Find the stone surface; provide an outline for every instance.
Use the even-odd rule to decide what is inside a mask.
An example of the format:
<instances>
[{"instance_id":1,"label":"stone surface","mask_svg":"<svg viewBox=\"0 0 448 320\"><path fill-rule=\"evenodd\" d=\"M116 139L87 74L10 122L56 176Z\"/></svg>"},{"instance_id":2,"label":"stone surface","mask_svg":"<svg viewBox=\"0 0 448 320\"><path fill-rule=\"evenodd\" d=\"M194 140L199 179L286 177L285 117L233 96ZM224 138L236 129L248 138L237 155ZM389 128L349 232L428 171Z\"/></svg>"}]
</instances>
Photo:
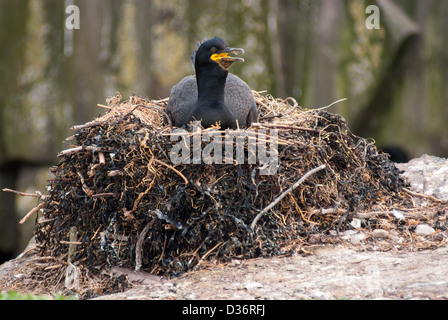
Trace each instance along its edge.
<instances>
[{"instance_id":1,"label":"stone surface","mask_svg":"<svg viewBox=\"0 0 448 320\"><path fill-rule=\"evenodd\" d=\"M358 251L341 246L337 247L326 246L316 250L311 256L276 257L265 259L244 260L238 265L217 267L188 273L178 278L163 280L173 284L173 286L158 285L154 283L149 285L137 285L126 292L97 297L102 300L119 299L231 299L409 299L448 299L448 248L413 252L391 251L386 252L370 251ZM170 290L175 284L176 292Z\"/></svg>"},{"instance_id":2,"label":"stone surface","mask_svg":"<svg viewBox=\"0 0 448 320\"><path fill-rule=\"evenodd\" d=\"M435 229L425 224L421 224L416 227L415 232L418 234L425 235L429 235L434 233L435 231Z\"/></svg>"},{"instance_id":3,"label":"stone surface","mask_svg":"<svg viewBox=\"0 0 448 320\"><path fill-rule=\"evenodd\" d=\"M448 159L436 157L435 156L423 155L404 164L395 164L399 169L405 171L402 175L406 180L410 182L411 188L413 191L433 196L441 200L448 201Z\"/></svg>"},{"instance_id":4,"label":"stone surface","mask_svg":"<svg viewBox=\"0 0 448 320\"><path fill-rule=\"evenodd\" d=\"M379 239L383 239L388 237L389 235L388 231L381 229L375 229L372 234L373 237Z\"/></svg>"}]
</instances>

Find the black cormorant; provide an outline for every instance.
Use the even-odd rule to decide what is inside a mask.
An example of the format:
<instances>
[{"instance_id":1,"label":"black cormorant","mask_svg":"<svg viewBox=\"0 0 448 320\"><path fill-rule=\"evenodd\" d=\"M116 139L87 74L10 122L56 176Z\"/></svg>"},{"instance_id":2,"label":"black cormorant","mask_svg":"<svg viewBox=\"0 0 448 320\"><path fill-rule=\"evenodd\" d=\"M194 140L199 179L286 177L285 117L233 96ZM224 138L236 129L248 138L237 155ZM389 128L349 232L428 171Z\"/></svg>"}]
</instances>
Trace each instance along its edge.
<instances>
[{"instance_id":1,"label":"black cormorant","mask_svg":"<svg viewBox=\"0 0 448 320\"><path fill-rule=\"evenodd\" d=\"M194 120L199 120L204 128L219 123L222 129L232 129L249 127L251 123L257 121L258 113L250 88L243 80L228 72L228 68L234 61L243 62L242 58L229 56L230 53L244 53L243 49L229 47L226 41L217 37L202 42L198 48L192 59L197 77L187 76L172 88L167 108L167 112L174 126L180 127Z\"/></svg>"}]
</instances>

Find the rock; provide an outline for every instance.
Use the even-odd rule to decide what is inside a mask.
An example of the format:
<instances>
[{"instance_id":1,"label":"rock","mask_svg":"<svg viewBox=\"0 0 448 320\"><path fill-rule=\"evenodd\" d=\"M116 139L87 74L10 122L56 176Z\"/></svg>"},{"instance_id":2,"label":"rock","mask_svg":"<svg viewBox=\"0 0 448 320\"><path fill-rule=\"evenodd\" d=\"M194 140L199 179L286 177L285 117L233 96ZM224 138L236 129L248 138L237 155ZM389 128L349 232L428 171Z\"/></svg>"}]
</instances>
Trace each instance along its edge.
<instances>
[{"instance_id":1,"label":"rock","mask_svg":"<svg viewBox=\"0 0 448 320\"><path fill-rule=\"evenodd\" d=\"M355 218L353 219L352 219L351 223L349 224L351 224L353 228L357 229L361 227L361 219Z\"/></svg>"},{"instance_id":2,"label":"rock","mask_svg":"<svg viewBox=\"0 0 448 320\"><path fill-rule=\"evenodd\" d=\"M340 238L343 240L347 240L351 243L355 245L358 244L360 244L361 241L365 239L365 235L361 233L359 233L353 230L346 230L340 234Z\"/></svg>"},{"instance_id":3,"label":"rock","mask_svg":"<svg viewBox=\"0 0 448 320\"><path fill-rule=\"evenodd\" d=\"M232 260L227 264L232 267L233 267L241 265L241 261L237 260L238 259L234 259Z\"/></svg>"},{"instance_id":4,"label":"rock","mask_svg":"<svg viewBox=\"0 0 448 320\"><path fill-rule=\"evenodd\" d=\"M312 299L324 300L331 299L332 297L332 295L325 292L318 290L314 289L308 294L310 295Z\"/></svg>"},{"instance_id":5,"label":"rock","mask_svg":"<svg viewBox=\"0 0 448 320\"><path fill-rule=\"evenodd\" d=\"M261 283L257 282L250 282L246 283L244 287L246 290L250 290L260 288L264 287L263 286Z\"/></svg>"},{"instance_id":6,"label":"rock","mask_svg":"<svg viewBox=\"0 0 448 320\"><path fill-rule=\"evenodd\" d=\"M392 212L395 218L399 219L400 220L404 220L405 218L405 217L402 211L401 211L394 209L393 208Z\"/></svg>"},{"instance_id":7,"label":"rock","mask_svg":"<svg viewBox=\"0 0 448 320\"><path fill-rule=\"evenodd\" d=\"M357 233L355 232L357 231L351 230L347 230L345 231L340 233L340 238L344 240L349 240L351 236L352 236Z\"/></svg>"},{"instance_id":8,"label":"rock","mask_svg":"<svg viewBox=\"0 0 448 320\"><path fill-rule=\"evenodd\" d=\"M435 229L426 224L421 224L417 226L415 230L415 233L422 235L429 235L435 232Z\"/></svg>"},{"instance_id":9,"label":"rock","mask_svg":"<svg viewBox=\"0 0 448 320\"><path fill-rule=\"evenodd\" d=\"M383 229L375 229L373 232L372 236L375 238L380 239L387 238L389 234L388 231L387 231Z\"/></svg>"},{"instance_id":10,"label":"rock","mask_svg":"<svg viewBox=\"0 0 448 320\"><path fill-rule=\"evenodd\" d=\"M365 235L361 233L359 233L352 235L350 238L350 242L354 245L360 244L362 240L366 239L365 238Z\"/></svg>"},{"instance_id":11,"label":"rock","mask_svg":"<svg viewBox=\"0 0 448 320\"><path fill-rule=\"evenodd\" d=\"M432 196L444 201L448 201L448 159L436 157L434 156L424 155L419 158L414 159L405 164L396 164L397 168L405 172L401 175L411 184L411 190L417 192Z\"/></svg>"},{"instance_id":12,"label":"rock","mask_svg":"<svg viewBox=\"0 0 448 320\"><path fill-rule=\"evenodd\" d=\"M196 295L193 291L192 293L187 294L185 297L186 300L196 300Z\"/></svg>"}]
</instances>

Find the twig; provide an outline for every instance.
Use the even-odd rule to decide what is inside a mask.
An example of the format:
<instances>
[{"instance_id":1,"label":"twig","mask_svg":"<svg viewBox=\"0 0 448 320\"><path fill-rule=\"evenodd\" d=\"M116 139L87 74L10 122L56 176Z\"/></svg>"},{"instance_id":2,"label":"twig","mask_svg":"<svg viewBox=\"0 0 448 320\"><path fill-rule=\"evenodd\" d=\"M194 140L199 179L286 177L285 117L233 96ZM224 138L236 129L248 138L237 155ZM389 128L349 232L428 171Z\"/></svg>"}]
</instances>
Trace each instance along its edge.
<instances>
[{"instance_id":1,"label":"twig","mask_svg":"<svg viewBox=\"0 0 448 320\"><path fill-rule=\"evenodd\" d=\"M289 129L296 130L314 132L318 132L320 131L315 129L303 127L298 127L293 125L289 125L277 123L270 124L264 123L254 123L250 124L254 127L258 127L277 128Z\"/></svg>"},{"instance_id":2,"label":"twig","mask_svg":"<svg viewBox=\"0 0 448 320\"><path fill-rule=\"evenodd\" d=\"M67 155L71 155L77 153L82 152L84 147L82 146L78 146L80 147L76 147L64 150L59 153L58 156L59 157Z\"/></svg>"},{"instance_id":3,"label":"twig","mask_svg":"<svg viewBox=\"0 0 448 320\"><path fill-rule=\"evenodd\" d=\"M72 245L82 245L82 242L78 241L68 241L62 240L58 242L61 244Z\"/></svg>"},{"instance_id":4,"label":"twig","mask_svg":"<svg viewBox=\"0 0 448 320\"><path fill-rule=\"evenodd\" d=\"M81 125L76 125L71 127L71 130L78 130L86 128L94 127L95 126L100 125L100 123L96 121L92 121Z\"/></svg>"},{"instance_id":5,"label":"twig","mask_svg":"<svg viewBox=\"0 0 448 320\"><path fill-rule=\"evenodd\" d=\"M86 151L91 152L111 152L111 150L107 148L102 147L88 146L79 146L61 151L58 155L58 157L70 155Z\"/></svg>"},{"instance_id":6,"label":"twig","mask_svg":"<svg viewBox=\"0 0 448 320\"><path fill-rule=\"evenodd\" d=\"M190 255L192 255L192 258L188 261L188 265L190 265L194 259L195 259L198 252L202 247L206 240L207 239L204 239L194 252Z\"/></svg>"},{"instance_id":7,"label":"twig","mask_svg":"<svg viewBox=\"0 0 448 320\"><path fill-rule=\"evenodd\" d=\"M266 109L269 110L269 106L266 105L262 100L262 99L258 100L257 99L256 103L262 106Z\"/></svg>"},{"instance_id":8,"label":"twig","mask_svg":"<svg viewBox=\"0 0 448 320\"><path fill-rule=\"evenodd\" d=\"M436 198L432 196L419 193L415 192L412 191L408 189L403 187L402 190L411 195L414 196L425 198L426 198L432 201L440 203L445 203L448 201L444 201Z\"/></svg>"},{"instance_id":9,"label":"twig","mask_svg":"<svg viewBox=\"0 0 448 320\"><path fill-rule=\"evenodd\" d=\"M326 165L322 165L318 167L311 170L304 175L296 182L289 188L274 200L271 204L266 207L256 216L251 225L251 228L253 231L257 222L261 217L261 216L267 212L271 209L287 195L290 193L306 180L308 177L317 172L326 168Z\"/></svg>"},{"instance_id":10,"label":"twig","mask_svg":"<svg viewBox=\"0 0 448 320\"><path fill-rule=\"evenodd\" d=\"M138 238L136 246L136 258L135 271L139 271L142 265L142 247L144 239L146 235L149 230L153 225L155 222L155 220L151 220L144 228L141 232Z\"/></svg>"},{"instance_id":11,"label":"twig","mask_svg":"<svg viewBox=\"0 0 448 320\"><path fill-rule=\"evenodd\" d=\"M37 190L35 194L31 194L18 191L7 188L3 188L2 191L5 192L9 192L17 194L21 196L27 196L36 197L40 197L44 196L39 192Z\"/></svg>"},{"instance_id":12,"label":"twig","mask_svg":"<svg viewBox=\"0 0 448 320\"><path fill-rule=\"evenodd\" d=\"M38 206L34 208L29 212L20 220L19 224L23 224L30 216L36 212L37 212L42 208L44 207L46 203L44 202L43 202L38 205Z\"/></svg>"},{"instance_id":13,"label":"twig","mask_svg":"<svg viewBox=\"0 0 448 320\"><path fill-rule=\"evenodd\" d=\"M113 197L117 196L117 194L115 193L108 192L110 193L102 193L94 194L90 197L95 198L111 197Z\"/></svg>"},{"instance_id":14,"label":"twig","mask_svg":"<svg viewBox=\"0 0 448 320\"><path fill-rule=\"evenodd\" d=\"M105 157L103 152L99 152L99 164L104 165L105 165L106 161L105 162Z\"/></svg>"},{"instance_id":15,"label":"twig","mask_svg":"<svg viewBox=\"0 0 448 320\"><path fill-rule=\"evenodd\" d=\"M198 266L205 260L207 256L217 248L223 244L224 242L220 241L222 242L220 242L204 254L200 259L197 265Z\"/></svg>"},{"instance_id":16,"label":"twig","mask_svg":"<svg viewBox=\"0 0 448 320\"><path fill-rule=\"evenodd\" d=\"M49 266L45 268L44 267L44 271L52 270L54 269L58 269L64 265L60 264L57 264L59 265L55 265Z\"/></svg>"},{"instance_id":17,"label":"twig","mask_svg":"<svg viewBox=\"0 0 448 320\"><path fill-rule=\"evenodd\" d=\"M104 105L102 104L97 104L97 108L98 107L109 109L112 109L114 107Z\"/></svg>"},{"instance_id":18,"label":"twig","mask_svg":"<svg viewBox=\"0 0 448 320\"><path fill-rule=\"evenodd\" d=\"M153 159L153 161L166 167L172 170L180 176L182 177L186 185L189 183L186 177L179 171L173 167L159 160L155 159Z\"/></svg>"},{"instance_id":19,"label":"twig","mask_svg":"<svg viewBox=\"0 0 448 320\"><path fill-rule=\"evenodd\" d=\"M108 172L107 175L108 177L112 177L124 174L119 170L112 170Z\"/></svg>"},{"instance_id":20,"label":"twig","mask_svg":"<svg viewBox=\"0 0 448 320\"><path fill-rule=\"evenodd\" d=\"M375 216L380 216L384 215L387 216L394 215L394 212L392 211L373 211L369 212L359 212L357 213L357 217L363 219L367 219L371 218ZM402 212L404 213L402 213L405 218L420 218L424 217L424 214L420 214L416 213L417 214Z\"/></svg>"},{"instance_id":21,"label":"twig","mask_svg":"<svg viewBox=\"0 0 448 320\"><path fill-rule=\"evenodd\" d=\"M296 100L292 97L288 97L282 101L284 102L282 103L285 103L285 105L288 100L289 100L293 102L293 105L292 105L290 110L283 114L282 115L282 116L286 116L293 112L293 111L299 107L299 106Z\"/></svg>"},{"instance_id":22,"label":"twig","mask_svg":"<svg viewBox=\"0 0 448 320\"><path fill-rule=\"evenodd\" d=\"M72 257L75 255L76 251L76 247L77 245L81 245L82 243L77 241L77 228L76 226L72 226L70 229L70 233L69 242L66 243L69 244L68 255L67 259L67 263L71 263L72 261Z\"/></svg>"},{"instance_id":23,"label":"twig","mask_svg":"<svg viewBox=\"0 0 448 320\"><path fill-rule=\"evenodd\" d=\"M321 209L315 209L310 212L313 214L323 215L332 214L342 214L347 212L348 210L336 208L325 208Z\"/></svg>"},{"instance_id":24,"label":"twig","mask_svg":"<svg viewBox=\"0 0 448 320\"><path fill-rule=\"evenodd\" d=\"M338 100L334 102L333 102L330 104L326 106L318 108L319 109L314 109L317 110L323 110L329 108L334 105L340 102L342 102L348 100L347 98L343 98Z\"/></svg>"},{"instance_id":25,"label":"twig","mask_svg":"<svg viewBox=\"0 0 448 320\"><path fill-rule=\"evenodd\" d=\"M167 237L167 233L165 233L164 237L164 241L162 251L158 260L158 261L162 261L163 259L166 247Z\"/></svg>"},{"instance_id":26,"label":"twig","mask_svg":"<svg viewBox=\"0 0 448 320\"><path fill-rule=\"evenodd\" d=\"M159 103L165 103L169 101L169 97L166 98L165 98L158 100L152 100L152 102L156 104Z\"/></svg>"},{"instance_id":27,"label":"twig","mask_svg":"<svg viewBox=\"0 0 448 320\"><path fill-rule=\"evenodd\" d=\"M275 118L283 117L284 115L280 113L280 114L273 115L269 116L260 117L258 118L259 122L261 120L269 120Z\"/></svg>"},{"instance_id":28,"label":"twig","mask_svg":"<svg viewBox=\"0 0 448 320\"><path fill-rule=\"evenodd\" d=\"M162 114L166 119L170 127L171 125L172 127L172 123L170 118L167 113L160 108L155 106L149 105L138 104L136 105L132 105L133 109L127 113L124 117L126 117L130 115L135 110L139 107L147 108L151 108L156 110Z\"/></svg>"},{"instance_id":29,"label":"twig","mask_svg":"<svg viewBox=\"0 0 448 320\"><path fill-rule=\"evenodd\" d=\"M94 191L89 188L85 183L85 180L81 173L82 172L76 171L77 175L81 178L80 179L82 186L83 191L89 196L91 197L94 193Z\"/></svg>"},{"instance_id":30,"label":"twig","mask_svg":"<svg viewBox=\"0 0 448 320\"><path fill-rule=\"evenodd\" d=\"M250 90L252 91L252 94L256 94L260 95L262 93L267 93L267 90L262 90L258 91L254 90Z\"/></svg>"}]
</instances>

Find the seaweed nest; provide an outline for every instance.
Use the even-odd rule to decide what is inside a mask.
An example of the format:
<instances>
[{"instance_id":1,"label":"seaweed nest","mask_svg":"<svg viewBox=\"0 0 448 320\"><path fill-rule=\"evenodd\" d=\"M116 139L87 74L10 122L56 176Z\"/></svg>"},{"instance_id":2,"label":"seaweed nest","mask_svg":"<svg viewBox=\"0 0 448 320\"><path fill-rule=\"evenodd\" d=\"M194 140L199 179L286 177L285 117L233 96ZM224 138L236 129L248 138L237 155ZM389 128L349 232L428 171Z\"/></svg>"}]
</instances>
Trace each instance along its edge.
<instances>
[{"instance_id":1,"label":"seaweed nest","mask_svg":"<svg viewBox=\"0 0 448 320\"><path fill-rule=\"evenodd\" d=\"M231 259L260 257L305 252L311 244L339 241L332 234L351 228L353 218L360 220L364 228L384 227L383 216L397 228L400 223L385 208L410 207L410 197L402 191L406 184L400 177L399 171L384 153L378 150L373 141L352 135L343 117L321 109L307 110L298 106L293 98L283 100L253 92L260 114L259 122L253 125L249 132L269 144L272 131L277 133L278 164L275 174L261 175L262 163L247 163L201 164L171 163L170 152L179 141L191 141L197 135L220 132L218 127L197 131L192 128L182 131L187 140L172 137L177 132L169 125L165 110L168 99L154 101L135 96L124 102L119 94L108 99L108 112L93 121L73 128L77 130L68 148L59 154L59 164L51 169L55 176L48 186L48 195L42 198L40 208L43 212L36 225L35 238L41 257L55 260L46 266L54 272L36 275L36 280L61 284L65 277L65 287L84 296L121 290L127 285L124 280L101 277L105 270L115 266L139 270L158 275L174 276L197 267L226 262ZM249 157L250 146L247 138L244 143L245 159ZM212 139L201 144L203 151Z\"/></svg>"}]
</instances>

